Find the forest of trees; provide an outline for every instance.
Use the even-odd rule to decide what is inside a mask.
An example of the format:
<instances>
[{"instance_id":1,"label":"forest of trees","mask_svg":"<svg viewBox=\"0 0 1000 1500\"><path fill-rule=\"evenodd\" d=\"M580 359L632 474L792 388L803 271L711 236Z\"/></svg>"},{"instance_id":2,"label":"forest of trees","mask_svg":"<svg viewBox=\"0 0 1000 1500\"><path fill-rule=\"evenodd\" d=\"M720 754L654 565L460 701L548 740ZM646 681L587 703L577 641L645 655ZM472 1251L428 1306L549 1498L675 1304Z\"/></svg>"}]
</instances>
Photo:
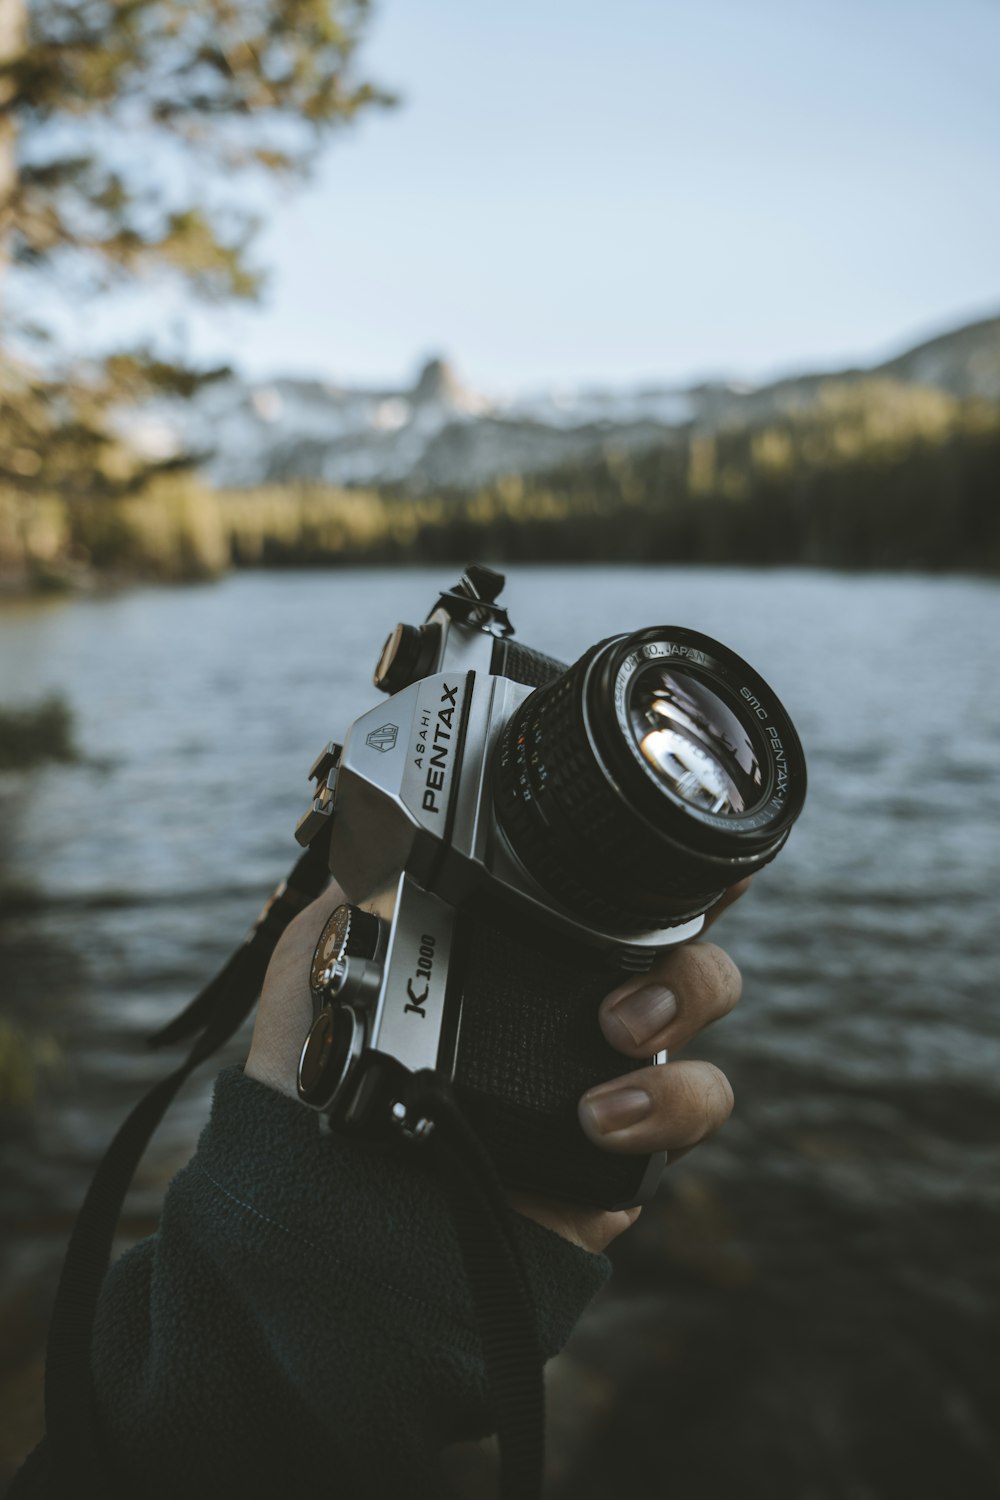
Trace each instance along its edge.
<instances>
[{"instance_id":1,"label":"forest of trees","mask_svg":"<svg viewBox=\"0 0 1000 1500\"><path fill-rule=\"evenodd\" d=\"M985 403L957 400L940 392L874 380L827 385L813 409L760 424L708 433L687 430L675 442L635 454L609 452L597 461L527 478L501 481L471 496L451 497L447 540L422 533L418 544L432 556L442 544L456 560L476 537L489 538L489 554L514 559L694 561L741 564L802 564L852 568L1000 570L1000 410Z\"/></svg>"},{"instance_id":2,"label":"forest of trees","mask_svg":"<svg viewBox=\"0 0 1000 1500\"><path fill-rule=\"evenodd\" d=\"M210 490L191 475L164 478L138 495L107 503L89 498L35 500L29 509L0 495L0 558L52 585L82 570L112 577L197 578L235 567L337 566L354 563L461 562L473 556L511 561L597 561L829 566L842 568L1000 571L1000 411L995 406L885 379L828 383L813 406L797 414L713 432L684 429L660 445L632 453L616 451L611 440L602 455L540 474L503 476L474 489L413 494L400 489L335 489L312 483L242 491Z\"/></svg>"}]
</instances>

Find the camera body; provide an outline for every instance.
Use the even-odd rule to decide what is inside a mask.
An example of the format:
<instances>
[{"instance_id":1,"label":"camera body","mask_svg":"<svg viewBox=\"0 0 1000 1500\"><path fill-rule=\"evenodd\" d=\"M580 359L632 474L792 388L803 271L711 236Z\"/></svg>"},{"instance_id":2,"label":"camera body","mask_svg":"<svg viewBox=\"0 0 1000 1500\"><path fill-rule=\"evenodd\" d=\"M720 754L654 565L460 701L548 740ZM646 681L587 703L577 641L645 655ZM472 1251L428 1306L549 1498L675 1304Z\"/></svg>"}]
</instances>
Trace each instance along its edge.
<instances>
[{"instance_id":1,"label":"camera body","mask_svg":"<svg viewBox=\"0 0 1000 1500\"><path fill-rule=\"evenodd\" d=\"M654 785L622 792L619 773L635 782L644 767L610 766L586 713L548 747L571 765L565 788L553 803L545 747L546 713L559 715L559 699L604 692L610 717L626 722L625 684L648 667L682 660L685 671L705 680L695 633L664 628L600 643L572 669L511 639L510 620L496 601L504 579L486 568L469 567L458 587L442 595L423 626L398 626L383 650L374 679L390 696L352 724L341 747L330 743L311 769L317 792L296 833L301 843L329 834L329 868L348 898L327 923L312 966L314 1021L299 1062L299 1096L338 1128L379 1134L392 1114L405 1129L420 1131L398 1104L401 1079L424 1068L446 1077L508 1186L613 1208L641 1203L655 1190L664 1156L617 1156L593 1147L578 1125L577 1101L586 1088L650 1063L631 1062L604 1042L595 1011L610 989L649 968L658 954L699 934L706 911L734 880L774 855L790 828L789 756L798 743L786 717L764 709L771 732L753 743L772 748L767 851L721 855L709 848L679 858L691 874L679 895L669 869L651 908L636 912L614 871L650 864L674 847L657 824L663 798L689 822L703 811ZM727 712L760 713L762 683L726 688ZM614 681L594 689L591 680L615 645L635 643ZM621 827L614 810L624 796L647 847ZM592 815L593 830L581 829L573 797ZM804 764L794 794L804 795ZM701 783L713 773L696 764Z\"/></svg>"}]
</instances>

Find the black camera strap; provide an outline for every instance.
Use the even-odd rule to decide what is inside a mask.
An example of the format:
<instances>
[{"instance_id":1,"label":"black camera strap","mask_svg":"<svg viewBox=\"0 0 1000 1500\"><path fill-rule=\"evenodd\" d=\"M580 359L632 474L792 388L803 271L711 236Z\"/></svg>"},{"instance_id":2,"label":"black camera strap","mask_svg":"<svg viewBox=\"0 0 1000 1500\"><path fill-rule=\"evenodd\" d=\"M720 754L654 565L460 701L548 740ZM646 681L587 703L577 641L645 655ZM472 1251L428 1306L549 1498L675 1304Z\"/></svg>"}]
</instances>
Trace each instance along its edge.
<instances>
[{"instance_id":1,"label":"black camera strap","mask_svg":"<svg viewBox=\"0 0 1000 1500\"><path fill-rule=\"evenodd\" d=\"M438 1074L428 1069L409 1078L394 1117L404 1137L426 1151L447 1193L474 1308L479 1323L487 1381L500 1450L500 1500L537 1500L541 1493L544 1457L544 1384L533 1300L513 1231L513 1214L493 1161L459 1105L450 1084Z\"/></svg>"}]
</instances>

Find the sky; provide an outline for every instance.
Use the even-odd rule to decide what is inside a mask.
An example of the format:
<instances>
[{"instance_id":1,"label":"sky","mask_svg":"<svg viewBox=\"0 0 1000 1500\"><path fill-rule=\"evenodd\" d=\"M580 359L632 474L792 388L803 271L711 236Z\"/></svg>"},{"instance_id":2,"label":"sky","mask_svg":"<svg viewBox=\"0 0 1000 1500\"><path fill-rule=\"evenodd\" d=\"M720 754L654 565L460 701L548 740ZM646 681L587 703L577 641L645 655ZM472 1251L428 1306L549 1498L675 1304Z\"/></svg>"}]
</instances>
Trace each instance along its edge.
<instances>
[{"instance_id":1,"label":"sky","mask_svg":"<svg viewBox=\"0 0 1000 1500\"><path fill-rule=\"evenodd\" d=\"M380 0L360 60L367 75L402 95L400 108L364 118L329 144L309 185L277 198L256 253L271 275L259 308L186 316L188 352L229 361L249 375L302 374L377 386L406 384L429 354L445 353L466 383L497 394L554 385L668 383L711 374L753 377L875 360L935 332L1000 310L1000 4L995 0L626 0L510 0L491 5L461 0ZM104 316L110 332L140 315L126 302ZM176 312L161 306L162 326L173 326Z\"/></svg>"}]
</instances>

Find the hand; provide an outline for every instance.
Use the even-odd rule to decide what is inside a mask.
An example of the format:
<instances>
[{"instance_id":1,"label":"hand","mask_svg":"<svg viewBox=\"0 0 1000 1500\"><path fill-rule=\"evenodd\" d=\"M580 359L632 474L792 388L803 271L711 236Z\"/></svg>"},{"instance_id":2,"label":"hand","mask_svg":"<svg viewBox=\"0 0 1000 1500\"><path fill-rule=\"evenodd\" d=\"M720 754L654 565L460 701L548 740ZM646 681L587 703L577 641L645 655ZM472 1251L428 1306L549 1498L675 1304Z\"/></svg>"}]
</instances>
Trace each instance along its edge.
<instances>
[{"instance_id":1,"label":"hand","mask_svg":"<svg viewBox=\"0 0 1000 1500\"><path fill-rule=\"evenodd\" d=\"M309 983L309 975L313 954L327 920L336 907L347 899L337 884L332 884L296 917L279 939L268 967L257 1012L251 1046L243 1071L258 1081L297 1100L297 1070L302 1047L313 1021L313 1003Z\"/></svg>"},{"instance_id":2,"label":"hand","mask_svg":"<svg viewBox=\"0 0 1000 1500\"><path fill-rule=\"evenodd\" d=\"M671 1060L664 1066L649 1066L597 1086L582 1097L578 1109L582 1129L595 1144L612 1152L648 1154L668 1150L672 1163L722 1126L732 1112L733 1094L727 1078L713 1063ZM599 1021L607 1043L634 1060L648 1058L664 1048L673 1056L706 1026L729 1012L739 1001L742 983L738 968L722 949L698 939L667 952L648 973L613 990L600 1005ZM511 1203L520 1212L596 1254L638 1219L641 1208L613 1211L512 1192ZM750 886L749 878L731 887L707 916L703 932Z\"/></svg>"},{"instance_id":3,"label":"hand","mask_svg":"<svg viewBox=\"0 0 1000 1500\"><path fill-rule=\"evenodd\" d=\"M724 1074L710 1063L672 1060L666 1066L644 1068L590 1090L580 1102L580 1121L586 1135L605 1150L646 1154L667 1149L674 1159L721 1127L732 1109L732 1092ZM673 1055L707 1025L730 1011L739 999L741 983L738 969L721 949L699 940L669 951L647 974L613 990L602 1003L598 1018L607 1041L626 1056L645 1059L665 1047ZM245 1072L258 1081L295 1099L298 1058L314 1015L308 977L313 952L330 912L347 898L334 884L291 922L276 947L266 975ZM638 1218L639 1208L614 1212L511 1192L514 1209L586 1249L598 1253ZM748 880L732 888L707 918L706 928L749 886ZM642 1116L628 1124L627 1111L642 1107ZM673 996L673 1009L663 990Z\"/></svg>"}]
</instances>

